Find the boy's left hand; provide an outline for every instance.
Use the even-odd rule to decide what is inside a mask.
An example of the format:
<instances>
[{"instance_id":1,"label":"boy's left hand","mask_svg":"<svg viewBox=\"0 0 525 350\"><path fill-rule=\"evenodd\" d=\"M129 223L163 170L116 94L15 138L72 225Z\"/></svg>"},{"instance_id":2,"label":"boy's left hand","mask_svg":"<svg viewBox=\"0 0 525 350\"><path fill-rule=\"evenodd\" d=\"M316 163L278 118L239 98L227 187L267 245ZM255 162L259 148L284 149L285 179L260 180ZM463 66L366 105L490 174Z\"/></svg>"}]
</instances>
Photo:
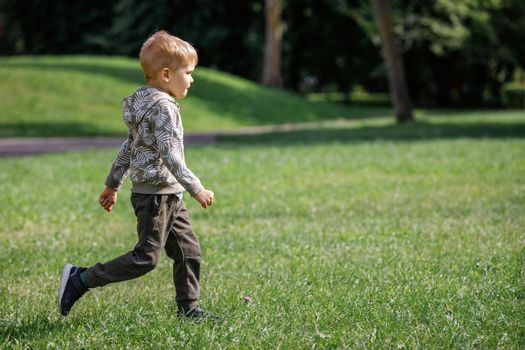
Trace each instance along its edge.
<instances>
[{"instance_id":1,"label":"boy's left hand","mask_svg":"<svg viewBox=\"0 0 525 350\"><path fill-rule=\"evenodd\" d=\"M106 186L106 187L99 197L99 202L102 207L109 213L112 209L117 200L117 193L118 191L110 187Z\"/></svg>"},{"instance_id":2,"label":"boy's left hand","mask_svg":"<svg viewBox=\"0 0 525 350\"><path fill-rule=\"evenodd\" d=\"M211 191L206 189L204 189L199 192L192 197L199 202L203 208L207 208L213 204L214 200L214 192Z\"/></svg>"}]
</instances>

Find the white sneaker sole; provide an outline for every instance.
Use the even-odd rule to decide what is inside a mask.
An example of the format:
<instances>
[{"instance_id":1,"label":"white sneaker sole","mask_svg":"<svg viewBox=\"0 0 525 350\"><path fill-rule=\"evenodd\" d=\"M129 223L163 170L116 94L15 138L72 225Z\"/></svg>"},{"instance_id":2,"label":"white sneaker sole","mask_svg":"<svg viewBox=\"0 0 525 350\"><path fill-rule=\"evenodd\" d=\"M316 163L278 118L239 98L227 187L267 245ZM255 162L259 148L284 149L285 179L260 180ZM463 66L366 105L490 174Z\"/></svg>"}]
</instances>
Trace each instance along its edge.
<instances>
[{"instance_id":1,"label":"white sneaker sole","mask_svg":"<svg viewBox=\"0 0 525 350\"><path fill-rule=\"evenodd\" d=\"M63 270L59 287L58 295L57 300L59 310L61 310L61 300L68 280L70 275L70 271L73 267L73 265L66 263L64 266Z\"/></svg>"}]
</instances>

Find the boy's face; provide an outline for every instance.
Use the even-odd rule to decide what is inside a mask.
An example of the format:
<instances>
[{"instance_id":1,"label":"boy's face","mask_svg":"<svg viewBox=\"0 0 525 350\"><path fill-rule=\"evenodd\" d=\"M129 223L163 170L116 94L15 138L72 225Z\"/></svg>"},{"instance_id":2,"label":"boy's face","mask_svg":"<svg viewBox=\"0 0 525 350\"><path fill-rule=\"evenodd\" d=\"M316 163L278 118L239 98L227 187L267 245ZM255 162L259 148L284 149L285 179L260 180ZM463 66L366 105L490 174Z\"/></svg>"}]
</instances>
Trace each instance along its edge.
<instances>
[{"instance_id":1,"label":"boy's face","mask_svg":"<svg viewBox=\"0 0 525 350\"><path fill-rule=\"evenodd\" d=\"M178 99L183 99L187 94L188 90L190 86L193 81L192 74L195 68L195 65L190 64L188 65L182 66L176 69L170 69L164 72L163 81L165 84L164 89L172 96Z\"/></svg>"}]
</instances>

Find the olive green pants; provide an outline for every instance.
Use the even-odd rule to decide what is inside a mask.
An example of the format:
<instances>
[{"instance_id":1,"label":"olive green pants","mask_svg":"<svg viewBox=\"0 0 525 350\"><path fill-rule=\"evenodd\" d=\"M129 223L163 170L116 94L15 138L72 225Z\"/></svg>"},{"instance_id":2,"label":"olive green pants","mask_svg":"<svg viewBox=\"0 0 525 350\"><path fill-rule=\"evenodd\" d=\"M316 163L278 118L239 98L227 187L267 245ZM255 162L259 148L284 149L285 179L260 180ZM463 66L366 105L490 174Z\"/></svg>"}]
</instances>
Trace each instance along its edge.
<instances>
[{"instance_id":1,"label":"olive green pants","mask_svg":"<svg viewBox=\"0 0 525 350\"><path fill-rule=\"evenodd\" d=\"M98 287L139 277L154 269L158 264L162 250L173 260L173 277L176 293L176 299L179 309L188 310L196 307L199 296L200 250L200 245L189 220L188 212L182 199L174 194L165 195L143 194L132 193L131 200L137 219L137 225L138 241L133 250L106 263L98 263L87 270L86 276L89 287Z\"/></svg>"}]
</instances>

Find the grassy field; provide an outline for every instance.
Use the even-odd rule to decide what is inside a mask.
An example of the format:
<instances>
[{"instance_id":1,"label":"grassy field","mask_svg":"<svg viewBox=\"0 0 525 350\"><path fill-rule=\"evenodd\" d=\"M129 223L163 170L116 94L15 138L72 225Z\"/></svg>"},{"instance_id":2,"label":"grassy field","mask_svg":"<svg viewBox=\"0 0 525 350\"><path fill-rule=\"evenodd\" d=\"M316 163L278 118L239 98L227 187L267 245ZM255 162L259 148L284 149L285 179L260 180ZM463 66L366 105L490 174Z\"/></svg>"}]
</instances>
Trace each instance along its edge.
<instances>
[{"instance_id":1,"label":"grassy field","mask_svg":"<svg viewBox=\"0 0 525 350\"><path fill-rule=\"evenodd\" d=\"M135 241L135 219L129 203L129 183L123 188L115 211L107 215L96 202L116 150L82 152L0 160L0 348L152 348L230 349L397 348L516 349L525 347L525 116L524 111L417 111L417 123L397 126L387 108L333 105L265 88L226 74L198 67L189 97L181 102L186 131L194 131L281 123L316 122L293 131L223 137L217 145L187 148L187 163L217 195L216 205L207 211L186 198L203 249L202 306L225 317L226 322L196 324L176 317L169 258L164 257L156 270L142 278L90 291L64 319L56 308L56 291L63 262L87 265L110 259L131 249ZM0 137L122 135L125 131L120 112L120 99L134 91L143 81L136 60L122 58L69 56L0 58Z\"/></svg>"},{"instance_id":2,"label":"grassy field","mask_svg":"<svg viewBox=\"0 0 525 350\"><path fill-rule=\"evenodd\" d=\"M0 58L0 137L19 136L70 136L121 135L127 133L121 115L121 100L133 92L144 83L138 60L118 57L71 56L48 57L26 57ZM283 122L305 122L389 115L388 108L345 107L324 102L312 102L287 92L265 88L253 83L225 73L198 66L194 74L195 81L187 98L181 101L182 113L187 132L273 124Z\"/></svg>"},{"instance_id":3,"label":"grassy field","mask_svg":"<svg viewBox=\"0 0 525 350\"><path fill-rule=\"evenodd\" d=\"M134 218L129 202L129 184L122 190L116 210L109 215L98 207L97 198L115 150L63 154L0 160L0 281L0 348L171 348L210 349L403 348L516 349L525 348L525 118L519 112L443 114L422 115L423 121L404 128L375 119L329 125L323 128L226 139L217 145L187 149L188 164L217 195L216 205L208 210L201 209L190 199L186 199L203 249L202 306L227 318L225 323L193 323L176 317L169 259L164 256L157 270L139 279L93 290L81 300L66 319L59 315L54 299L63 262L87 265L106 260L131 249L135 241ZM249 304L242 300L244 295L253 298Z\"/></svg>"}]
</instances>

